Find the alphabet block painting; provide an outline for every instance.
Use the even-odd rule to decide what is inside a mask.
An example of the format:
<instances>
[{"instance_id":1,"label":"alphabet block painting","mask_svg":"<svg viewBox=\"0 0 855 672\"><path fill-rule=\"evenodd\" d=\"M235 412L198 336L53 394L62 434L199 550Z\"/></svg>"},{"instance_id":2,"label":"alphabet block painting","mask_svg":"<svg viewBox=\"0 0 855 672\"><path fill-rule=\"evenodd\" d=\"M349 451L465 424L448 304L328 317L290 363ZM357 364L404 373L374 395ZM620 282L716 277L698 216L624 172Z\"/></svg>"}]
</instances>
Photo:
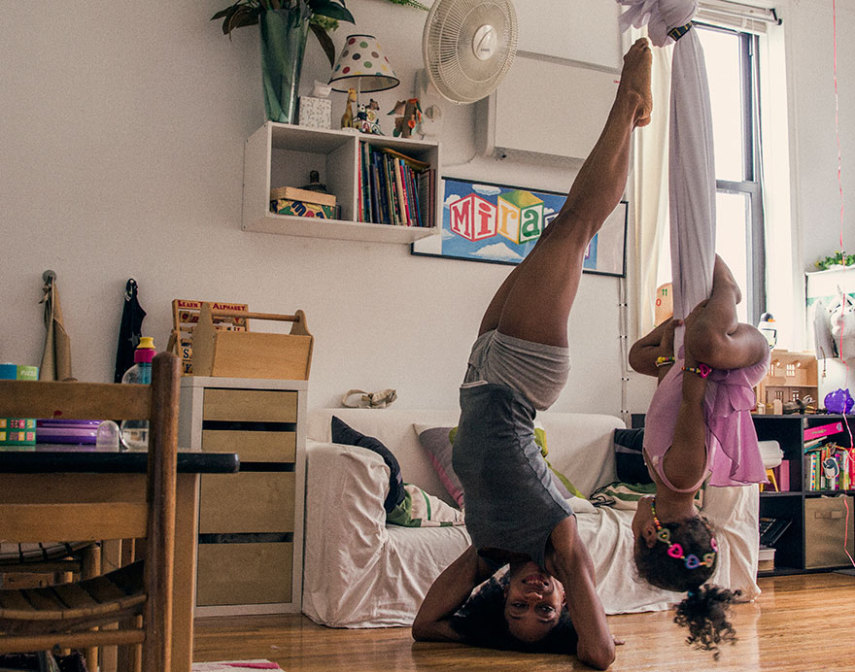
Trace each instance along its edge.
<instances>
[{"instance_id":1,"label":"alphabet block painting","mask_svg":"<svg viewBox=\"0 0 855 672\"><path fill-rule=\"evenodd\" d=\"M412 253L417 255L440 256L475 261L509 264L518 264L531 250L545 229L557 216L564 202L566 194L448 178L444 180L442 225L440 234L413 242ZM625 275L625 247L627 203L623 200L609 217L586 251L583 272L620 276Z\"/></svg>"}]
</instances>

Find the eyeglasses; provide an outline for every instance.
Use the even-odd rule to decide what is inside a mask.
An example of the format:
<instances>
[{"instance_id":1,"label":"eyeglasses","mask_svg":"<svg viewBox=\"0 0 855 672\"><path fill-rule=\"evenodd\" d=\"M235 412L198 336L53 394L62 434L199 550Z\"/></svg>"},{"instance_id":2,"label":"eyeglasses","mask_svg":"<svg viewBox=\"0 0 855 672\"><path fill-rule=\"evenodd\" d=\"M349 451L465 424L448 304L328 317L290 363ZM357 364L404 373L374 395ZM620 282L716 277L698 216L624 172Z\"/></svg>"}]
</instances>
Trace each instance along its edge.
<instances>
[{"instance_id":1,"label":"eyeglasses","mask_svg":"<svg viewBox=\"0 0 855 672\"><path fill-rule=\"evenodd\" d=\"M676 542L671 542L670 537L670 530L662 526L657 516L655 506L655 497L651 501L651 510L656 530L657 540L668 545L667 554L674 559L682 560L686 568L691 570L703 566L712 568L714 566L716 554L718 550L716 539L711 536L710 543L713 550L703 555L703 560L701 560L694 554L685 555L682 545Z\"/></svg>"}]
</instances>

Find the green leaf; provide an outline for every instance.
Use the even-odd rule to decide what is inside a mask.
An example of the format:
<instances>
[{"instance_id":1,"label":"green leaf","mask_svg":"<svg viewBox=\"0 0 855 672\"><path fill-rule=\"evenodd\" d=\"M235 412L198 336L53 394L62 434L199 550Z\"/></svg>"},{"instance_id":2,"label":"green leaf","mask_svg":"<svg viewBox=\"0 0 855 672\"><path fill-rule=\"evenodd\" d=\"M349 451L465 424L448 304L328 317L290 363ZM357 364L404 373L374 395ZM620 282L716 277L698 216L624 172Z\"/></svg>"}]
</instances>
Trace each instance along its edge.
<instances>
[{"instance_id":1,"label":"green leaf","mask_svg":"<svg viewBox=\"0 0 855 672\"><path fill-rule=\"evenodd\" d=\"M343 3L335 2L332 0L307 0L307 3L314 14L317 14L338 20L355 23L355 20L353 16Z\"/></svg>"},{"instance_id":2,"label":"green leaf","mask_svg":"<svg viewBox=\"0 0 855 672\"><path fill-rule=\"evenodd\" d=\"M335 52L335 48L332 40L324 28L310 22L310 28L317 38L321 46L329 61L331 68L334 64L336 55Z\"/></svg>"}]
</instances>

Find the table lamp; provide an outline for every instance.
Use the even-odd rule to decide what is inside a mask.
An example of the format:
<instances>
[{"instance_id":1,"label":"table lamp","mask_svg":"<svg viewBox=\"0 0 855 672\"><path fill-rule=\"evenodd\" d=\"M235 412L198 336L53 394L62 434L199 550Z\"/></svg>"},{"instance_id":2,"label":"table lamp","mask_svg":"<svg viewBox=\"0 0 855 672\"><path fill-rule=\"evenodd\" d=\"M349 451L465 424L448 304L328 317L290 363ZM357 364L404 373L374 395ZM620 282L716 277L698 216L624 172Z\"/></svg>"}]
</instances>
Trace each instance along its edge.
<instances>
[{"instance_id":1,"label":"table lamp","mask_svg":"<svg viewBox=\"0 0 855 672\"><path fill-rule=\"evenodd\" d=\"M363 93L387 90L399 85L398 79L375 37L370 35L350 35L346 39L341 52L333 68L329 83L334 90L346 92L353 90L355 94L349 94L347 105L342 120L342 128L359 128L357 117L353 114L352 103L358 104L359 95Z\"/></svg>"}]
</instances>

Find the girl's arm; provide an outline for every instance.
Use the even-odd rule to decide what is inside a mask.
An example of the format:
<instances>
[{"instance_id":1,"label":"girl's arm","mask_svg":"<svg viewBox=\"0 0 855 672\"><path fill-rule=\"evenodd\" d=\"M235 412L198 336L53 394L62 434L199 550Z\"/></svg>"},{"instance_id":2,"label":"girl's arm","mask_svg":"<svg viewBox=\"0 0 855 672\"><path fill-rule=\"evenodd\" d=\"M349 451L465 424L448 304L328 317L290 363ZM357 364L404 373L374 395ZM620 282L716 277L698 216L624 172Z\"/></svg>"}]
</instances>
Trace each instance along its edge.
<instances>
[{"instance_id":1,"label":"girl's arm","mask_svg":"<svg viewBox=\"0 0 855 672\"><path fill-rule=\"evenodd\" d=\"M682 389L682 397L671 447L665 455L663 468L673 486L682 489L691 488L700 483L705 476L706 462L706 425L703 405L706 391L707 379L687 369L683 372ZM686 343L684 366L688 369L699 368L699 363Z\"/></svg>"},{"instance_id":2,"label":"girl's arm","mask_svg":"<svg viewBox=\"0 0 855 672\"><path fill-rule=\"evenodd\" d=\"M477 553L474 546L470 547L440 574L431 586L415 618L412 628L413 638L418 641L461 641L462 637L450 626L450 618L471 594L473 588L491 576L493 572L486 563Z\"/></svg>"},{"instance_id":3,"label":"girl's arm","mask_svg":"<svg viewBox=\"0 0 855 672\"><path fill-rule=\"evenodd\" d=\"M634 343L629 352L629 363L632 368L639 373L652 376L661 379L671 366L667 365L656 367L658 357L674 357L673 349L674 329L681 324L680 320L669 319L658 326L645 336Z\"/></svg>"}]
</instances>

